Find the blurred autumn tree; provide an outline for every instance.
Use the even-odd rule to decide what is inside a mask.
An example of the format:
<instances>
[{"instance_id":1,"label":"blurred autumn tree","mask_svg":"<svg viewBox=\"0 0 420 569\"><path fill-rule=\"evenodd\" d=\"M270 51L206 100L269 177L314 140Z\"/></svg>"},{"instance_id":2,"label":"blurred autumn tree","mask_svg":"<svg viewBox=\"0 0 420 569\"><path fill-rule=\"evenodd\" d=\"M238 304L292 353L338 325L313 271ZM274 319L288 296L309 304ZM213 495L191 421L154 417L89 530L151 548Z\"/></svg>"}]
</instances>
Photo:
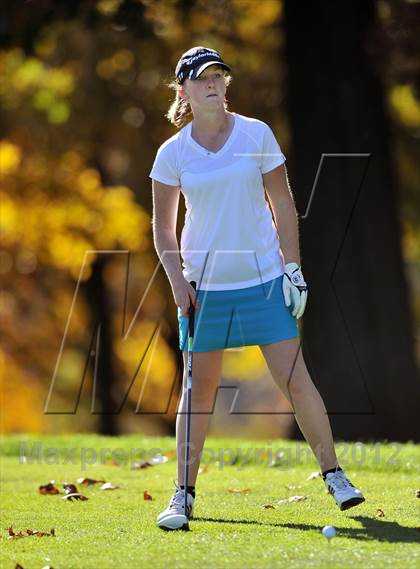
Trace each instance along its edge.
<instances>
[{"instance_id":1,"label":"blurred autumn tree","mask_svg":"<svg viewBox=\"0 0 420 569\"><path fill-rule=\"evenodd\" d=\"M275 0L65 0L5 1L1 5L0 49L1 171L1 213L2 333L3 401L8 403L2 426L6 431L93 430L111 434L122 430L172 431L180 366L176 312L171 291L154 251L150 234L151 188L148 176L157 147L175 131L164 117L173 93L164 87L181 53L193 45L209 45L221 51L234 70L234 81L227 94L233 110L270 122L290 160L291 136L284 93L288 77L284 49L283 2ZM418 95L412 84L415 69L404 76L384 81L396 124L404 199L406 259L419 271L418 220L414 211L420 168L414 158L418 135ZM225 354L224 376L247 379L257 377L265 367L257 347ZM397 69L408 60L404 54L397 58L404 33L392 35ZM153 414L148 424L142 415L132 413L141 397L140 411ZM129 387L137 376L123 412L119 413ZM43 415L47 392L49 409L58 415ZM98 398L91 414L89 390ZM387 3L380 2L382 13L390 9ZM72 417L80 397L77 421ZM183 224L182 202L178 230ZM383 76L389 78L389 69L384 65ZM407 119L411 126L404 130Z\"/></svg>"},{"instance_id":2,"label":"blurred autumn tree","mask_svg":"<svg viewBox=\"0 0 420 569\"><path fill-rule=\"evenodd\" d=\"M157 146L174 131L163 117L173 94L164 87L181 52L194 44L208 43L222 50L241 78L241 88L252 91L257 80L263 86L243 101L241 112L257 114L279 127L283 118L278 111L282 74L275 62L268 66L271 54L280 48L275 25L282 11L279 3L232 2L130 1L69 2L45 0L41 2L7 2L2 5L4 15L1 38L0 69L1 140L1 192L3 349L2 354L4 401L9 402L2 422L4 431L98 429L104 433L117 433L119 429L148 428L132 413L141 394L141 413L156 413L153 432L166 428L172 429L179 376L178 334L176 312L168 283L161 269L155 274L157 261L150 234L151 192L148 176ZM226 354L226 375L250 378L263 369L262 357L253 347L240 353ZM137 376L136 385L128 394L130 414L120 413L128 388ZM126 250L134 253L129 266ZM90 409L90 390L96 398ZM43 415L44 403L51 414ZM97 423L91 413L99 413ZM126 274L128 286L124 296ZM150 278L156 277L149 289Z\"/></svg>"}]
</instances>

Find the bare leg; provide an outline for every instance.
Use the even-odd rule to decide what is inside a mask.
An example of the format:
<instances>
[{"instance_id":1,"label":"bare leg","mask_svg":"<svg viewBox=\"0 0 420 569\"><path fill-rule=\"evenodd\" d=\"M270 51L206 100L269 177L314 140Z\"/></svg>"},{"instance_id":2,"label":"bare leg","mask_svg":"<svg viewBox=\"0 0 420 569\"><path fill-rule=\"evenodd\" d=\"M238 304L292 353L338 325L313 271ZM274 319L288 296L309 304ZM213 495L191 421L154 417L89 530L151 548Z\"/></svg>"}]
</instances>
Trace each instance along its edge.
<instances>
[{"instance_id":1,"label":"bare leg","mask_svg":"<svg viewBox=\"0 0 420 569\"><path fill-rule=\"evenodd\" d=\"M200 457L208 427L211 412L220 383L224 350L213 350L215 351L193 353L191 405L190 446L188 481L189 486L194 486L199 468ZM187 352L183 352L184 364L183 385L182 396L179 404L176 425L178 471L178 485L184 485L185 443L186 434L185 430L186 422L186 394Z\"/></svg>"},{"instance_id":2,"label":"bare leg","mask_svg":"<svg viewBox=\"0 0 420 569\"><path fill-rule=\"evenodd\" d=\"M275 343L262 345L260 347L274 380L279 386L291 405L297 422L305 438L315 455L322 471L336 467L337 461L329 419L322 398L312 381L303 358L300 346L300 337Z\"/></svg>"}]
</instances>

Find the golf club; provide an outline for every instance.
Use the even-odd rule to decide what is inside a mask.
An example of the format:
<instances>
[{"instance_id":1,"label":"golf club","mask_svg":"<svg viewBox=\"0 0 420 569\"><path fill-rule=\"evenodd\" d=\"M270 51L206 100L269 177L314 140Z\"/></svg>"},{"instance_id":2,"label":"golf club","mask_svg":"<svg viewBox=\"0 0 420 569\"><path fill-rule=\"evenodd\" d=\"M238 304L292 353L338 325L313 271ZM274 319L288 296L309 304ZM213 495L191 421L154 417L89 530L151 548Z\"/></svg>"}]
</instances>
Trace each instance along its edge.
<instances>
[{"instance_id":1,"label":"golf club","mask_svg":"<svg viewBox=\"0 0 420 569\"><path fill-rule=\"evenodd\" d=\"M194 321L195 309L194 301L190 303L189 311L188 334L188 356L187 373L186 406L187 410L186 417L186 443L184 469L184 508L185 516L187 516L188 492L188 480L189 458L190 432L191 401L192 379L192 368L193 354L192 350L194 334ZM196 282L191 280L190 284L196 291ZM185 529L189 529L188 522L188 517L187 519L187 525Z\"/></svg>"}]
</instances>

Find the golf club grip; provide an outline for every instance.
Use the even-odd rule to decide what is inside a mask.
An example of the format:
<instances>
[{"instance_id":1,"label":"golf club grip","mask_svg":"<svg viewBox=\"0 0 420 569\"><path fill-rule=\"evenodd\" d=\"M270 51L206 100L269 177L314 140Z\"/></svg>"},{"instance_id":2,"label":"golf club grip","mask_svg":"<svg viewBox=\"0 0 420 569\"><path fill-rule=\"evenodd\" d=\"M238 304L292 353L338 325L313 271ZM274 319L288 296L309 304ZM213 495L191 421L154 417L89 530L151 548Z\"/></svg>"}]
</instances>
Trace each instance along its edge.
<instances>
[{"instance_id":1,"label":"golf club grip","mask_svg":"<svg viewBox=\"0 0 420 569\"><path fill-rule=\"evenodd\" d=\"M194 334L194 321L195 307L193 303L191 301L189 308L189 321L188 325L189 331L189 337L193 338ZM190 283L192 287L196 290L196 283L195 281L191 281Z\"/></svg>"}]
</instances>

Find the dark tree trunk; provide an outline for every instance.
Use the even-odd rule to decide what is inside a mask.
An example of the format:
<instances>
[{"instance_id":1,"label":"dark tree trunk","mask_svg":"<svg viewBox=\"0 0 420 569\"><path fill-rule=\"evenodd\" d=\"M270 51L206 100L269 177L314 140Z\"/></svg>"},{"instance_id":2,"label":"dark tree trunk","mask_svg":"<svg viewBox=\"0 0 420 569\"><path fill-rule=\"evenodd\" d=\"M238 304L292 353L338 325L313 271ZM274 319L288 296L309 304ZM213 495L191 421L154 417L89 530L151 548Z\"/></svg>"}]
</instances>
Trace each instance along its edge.
<instances>
[{"instance_id":1,"label":"dark tree trunk","mask_svg":"<svg viewBox=\"0 0 420 569\"><path fill-rule=\"evenodd\" d=\"M323 396L336 438L351 440L377 438L403 441L419 439L418 422L419 385L414 353L414 335L401 250L396 183L393 171L383 98L383 88L369 64L366 47L375 22L374 0L314 1L285 0L286 51L288 70L288 103L290 112L293 147L289 167L291 183L300 216L302 267L310 289L302 331L304 356L313 379ZM332 157L324 160L309 211L304 215L322 153L367 153L367 157ZM291 435L300 438L301 434L297 426Z\"/></svg>"},{"instance_id":2,"label":"dark tree trunk","mask_svg":"<svg viewBox=\"0 0 420 569\"><path fill-rule=\"evenodd\" d=\"M116 375L114 367L111 310L107 298L107 293L103 275L107 257L99 254L97 260L93 263L91 277L83 284L92 318L93 330L95 338L92 347L98 346L98 352L89 360L93 367L97 366L96 372L95 391L92 398L95 411L98 415L98 423L97 430L100 434L109 435L118 435L118 405L113 394L113 390L116 383ZM96 398L99 402L99 411L97 406Z\"/></svg>"}]
</instances>

